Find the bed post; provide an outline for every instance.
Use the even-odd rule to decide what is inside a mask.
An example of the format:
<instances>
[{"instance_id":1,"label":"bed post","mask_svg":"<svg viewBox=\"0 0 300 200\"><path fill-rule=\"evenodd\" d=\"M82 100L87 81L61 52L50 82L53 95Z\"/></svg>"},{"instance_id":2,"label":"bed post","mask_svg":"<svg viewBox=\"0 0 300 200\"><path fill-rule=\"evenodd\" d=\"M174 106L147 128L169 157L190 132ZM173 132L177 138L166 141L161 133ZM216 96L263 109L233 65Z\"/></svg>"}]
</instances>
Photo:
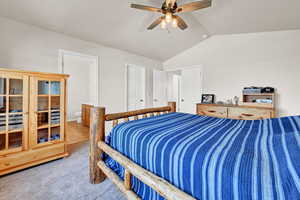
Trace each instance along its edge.
<instances>
[{"instance_id":1,"label":"bed post","mask_svg":"<svg viewBox=\"0 0 300 200\"><path fill-rule=\"evenodd\" d=\"M96 184L100 183L104 181L106 177L105 175L98 166L98 162L103 158L101 158L102 152L98 147L98 142L101 141L105 141L105 108L103 107L93 107L91 110L91 115L90 113L91 118L90 123L90 150L89 155L90 175L90 183L92 184Z\"/></svg>"},{"instance_id":2,"label":"bed post","mask_svg":"<svg viewBox=\"0 0 300 200\"><path fill-rule=\"evenodd\" d=\"M168 102L168 106L172 107L171 108L170 112L176 112L176 102Z\"/></svg>"}]
</instances>

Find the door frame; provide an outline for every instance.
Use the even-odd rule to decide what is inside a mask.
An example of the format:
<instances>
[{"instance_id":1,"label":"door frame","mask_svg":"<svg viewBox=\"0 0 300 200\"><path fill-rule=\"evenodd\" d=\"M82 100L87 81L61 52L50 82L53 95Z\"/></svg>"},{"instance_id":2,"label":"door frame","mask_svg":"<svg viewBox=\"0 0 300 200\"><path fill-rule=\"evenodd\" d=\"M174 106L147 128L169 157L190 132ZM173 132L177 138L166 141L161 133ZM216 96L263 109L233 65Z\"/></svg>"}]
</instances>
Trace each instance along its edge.
<instances>
[{"instance_id":1,"label":"door frame","mask_svg":"<svg viewBox=\"0 0 300 200\"><path fill-rule=\"evenodd\" d=\"M58 69L59 73L65 74L64 73L64 57L65 55L76 56L87 58L95 60L96 66L96 72L97 74L95 82L96 82L95 93L96 98L98 106L99 104L100 106L100 80L99 82L100 73L99 56L89 55L67 50L59 49L59 58Z\"/></svg>"},{"instance_id":2,"label":"door frame","mask_svg":"<svg viewBox=\"0 0 300 200\"><path fill-rule=\"evenodd\" d=\"M182 67L177 66L163 70L167 72L178 71L194 69L200 69L202 74L201 78L202 92L203 92L204 85L203 84L204 70L203 65L199 65L201 64L197 65L193 65L184 67L180 66ZM182 96L182 81L180 78L179 86L180 90L179 95L179 102L180 104L178 105L179 111L180 112Z\"/></svg>"},{"instance_id":3,"label":"door frame","mask_svg":"<svg viewBox=\"0 0 300 200\"><path fill-rule=\"evenodd\" d=\"M173 75L178 77L177 83L178 85L177 90L178 96L176 96L176 111L179 112L180 112L181 105L180 105L181 89L181 76L179 75L175 75L175 74ZM169 85L168 83L168 88L167 88L169 91ZM173 83L174 84L174 78L172 81ZM174 85L173 84L172 86L174 89ZM169 102L171 99L168 99ZM173 99L172 100L173 102Z\"/></svg>"},{"instance_id":4,"label":"door frame","mask_svg":"<svg viewBox=\"0 0 300 200\"><path fill-rule=\"evenodd\" d=\"M162 70L168 72L183 70L186 69L201 69L203 73L203 65L199 64L200 65L192 65L184 67L182 65L181 67L177 66L171 68L167 67L169 68Z\"/></svg>"}]
</instances>

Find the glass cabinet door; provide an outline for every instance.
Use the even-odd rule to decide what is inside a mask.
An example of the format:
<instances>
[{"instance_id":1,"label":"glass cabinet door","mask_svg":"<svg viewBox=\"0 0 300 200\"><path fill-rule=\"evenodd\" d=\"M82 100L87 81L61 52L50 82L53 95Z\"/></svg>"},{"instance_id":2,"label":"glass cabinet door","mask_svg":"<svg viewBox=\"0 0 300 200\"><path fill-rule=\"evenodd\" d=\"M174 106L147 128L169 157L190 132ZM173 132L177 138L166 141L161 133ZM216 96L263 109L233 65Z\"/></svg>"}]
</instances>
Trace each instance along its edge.
<instances>
[{"instance_id":1,"label":"glass cabinet door","mask_svg":"<svg viewBox=\"0 0 300 200\"><path fill-rule=\"evenodd\" d=\"M50 80L36 79L36 95L34 95L36 99L35 114L36 112L36 128L35 132L36 134L35 141L32 143L35 145L39 145L56 143L64 141L64 119L63 121L64 115L64 80Z\"/></svg>"},{"instance_id":2,"label":"glass cabinet door","mask_svg":"<svg viewBox=\"0 0 300 200\"><path fill-rule=\"evenodd\" d=\"M12 76L9 74L0 74L0 155L21 151L27 149L27 131L28 109L28 104L27 100L28 90L28 76Z\"/></svg>"}]
</instances>

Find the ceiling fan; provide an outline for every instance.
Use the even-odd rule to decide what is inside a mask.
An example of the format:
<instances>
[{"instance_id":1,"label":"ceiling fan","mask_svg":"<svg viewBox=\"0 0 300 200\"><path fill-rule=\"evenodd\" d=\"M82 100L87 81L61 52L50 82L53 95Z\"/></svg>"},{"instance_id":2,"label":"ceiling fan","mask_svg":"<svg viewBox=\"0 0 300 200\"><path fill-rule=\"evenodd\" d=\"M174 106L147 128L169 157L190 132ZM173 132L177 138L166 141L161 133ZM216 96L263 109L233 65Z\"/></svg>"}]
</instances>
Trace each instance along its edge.
<instances>
[{"instance_id":1,"label":"ceiling fan","mask_svg":"<svg viewBox=\"0 0 300 200\"><path fill-rule=\"evenodd\" d=\"M179 6L177 4L176 0L165 0L161 8L157 8L149 6L142 5L136 4L131 4L131 8L139 9L148 11L162 13L163 15L152 23L147 29L150 30L154 29L154 28L160 24L161 28L165 29L167 26L167 24L171 23L174 28L178 27L183 30L185 30L188 26L182 18L175 14L180 13L189 12L209 7L211 6L211 0L205 0L194 2L189 3Z\"/></svg>"}]
</instances>

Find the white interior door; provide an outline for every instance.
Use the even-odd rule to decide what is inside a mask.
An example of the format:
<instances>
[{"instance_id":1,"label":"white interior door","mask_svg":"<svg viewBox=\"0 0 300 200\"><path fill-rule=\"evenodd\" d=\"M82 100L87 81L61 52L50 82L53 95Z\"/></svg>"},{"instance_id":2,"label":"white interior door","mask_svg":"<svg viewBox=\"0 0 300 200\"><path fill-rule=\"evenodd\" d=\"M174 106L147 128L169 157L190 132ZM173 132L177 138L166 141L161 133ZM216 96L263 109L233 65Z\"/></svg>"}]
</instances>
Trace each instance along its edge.
<instances>
[{"instance_id":1,"label":"white interior door","mask_svg":"<svg viewBox=\"0 0 300 200\"><path fill-rule=\"evenodd\" d=\"M180 112L195 114L196 114L196 103L197 103L201 102L202 88L202 70L197 68L198 69L190 69L182 70L181 77L181 93L180 108Z\"/></svg>"},{"instance_id":2,"label":"white interior door","mask_svg":"<svg viewBox=\"0 0 300 200\"><path fill-rule=\"evenodd\" d=\"M167 93L168 76L166 72L162 71L154 70L153 73L153 107L157 107L166 106L168 97L167 99L168 91Z\"/></svg>"},{"instance_id":3,"label":"white interior door","mask_svg":"<svg viewBox=\"0 0 300 200\"><path fill-rule=\"evenodd\" d=\"M146 77L146 72L145 68L132 65L128 65L127 68L127 110L134 110L141 109L145 108L145 97Z\"/></svg>"},{"instance_id":4,"label":"white interior door","mask_svg":"<svg viewBox=\"0 0 300 200\"><path fill-rule=\"evenodd\" d=\"M97 58L69 53L64 53L62 59L63 63L62 72L70 75L67 86L68 86L68 112L67 114L68 120L75 120L80 117L81 107L82 104L90 104L97 105L98 103L98 60Z\"/></svg>"}]
</instances>

